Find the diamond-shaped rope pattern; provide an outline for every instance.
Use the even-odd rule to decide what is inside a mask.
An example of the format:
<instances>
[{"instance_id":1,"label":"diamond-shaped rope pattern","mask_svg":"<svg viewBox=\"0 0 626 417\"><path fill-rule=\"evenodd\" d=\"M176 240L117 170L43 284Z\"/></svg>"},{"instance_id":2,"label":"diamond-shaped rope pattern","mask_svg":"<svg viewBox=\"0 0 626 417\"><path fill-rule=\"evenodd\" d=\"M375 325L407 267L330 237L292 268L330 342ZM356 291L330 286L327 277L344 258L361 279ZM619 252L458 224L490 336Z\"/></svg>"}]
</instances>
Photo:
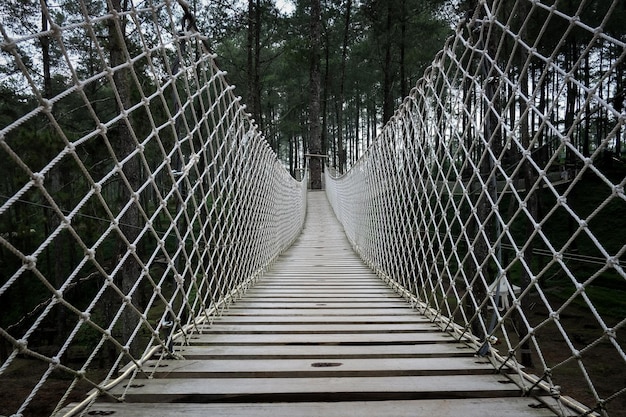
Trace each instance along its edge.
<instances>
[{"instance_id":1,"label":"diamond-shaped rope pattern","mask_svg":"<svg viewBox=\"0 0 626 417\"><path fill-rule=\"evenodd\" d=\"M463 20L440 54L382 131L376 142L343 177L326 176L327 193L355 249L369 265L409 300L458 338L471 336L479 354L489 356L498 369L519 373L518 383L528 392L539 384L553 392L556 410L568 414L564 406L574 404L582 415L589 410L572 402L570 395L602 415L621 412L626 408L626 341L624 329L626 321L625 223L626 213L624 154L626 114L624 110L626 70L626 9L622 0L592 1L498 0L478 2L477 9Z\"/></svg>"},{"instance_id":2,"label":"diamond-shaped rope pattern","mask_svg":"<svg viewBox=\"0 0 626 417\"><path fill-rule=\"evenodd\" d=\"M27 21L0 22L3 75L1 82L3 98L3 114L15 117L0 119L0 310L0 396L3 415L39 415L55 413L72 401L81 401L92 387L101 392L115 380L120 369L132 374L139 363L157 353L170 355L172 343L183 343L193 326L218 314L244 291L298 235L304 222L306 183L293 180L258 131L216 64L184 1L125 2L129 10L122 10L120 2L58 1L41 2L46 28L32 34ZM42 80L42 60L55 60L50 80ZM48 44L49 55L42 54L42 44ZM64 16L54 11L58 6L66 10Z\"/></svg>"}]
</instances>

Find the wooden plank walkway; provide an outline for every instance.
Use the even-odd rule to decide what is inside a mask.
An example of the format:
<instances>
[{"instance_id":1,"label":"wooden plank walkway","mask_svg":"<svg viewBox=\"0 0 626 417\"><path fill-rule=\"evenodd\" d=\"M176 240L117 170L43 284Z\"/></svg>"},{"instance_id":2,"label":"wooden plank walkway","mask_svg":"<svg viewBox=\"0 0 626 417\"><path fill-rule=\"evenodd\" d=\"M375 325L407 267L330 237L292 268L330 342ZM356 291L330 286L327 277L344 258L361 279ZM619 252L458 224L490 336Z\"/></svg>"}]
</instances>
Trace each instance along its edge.
<instances>
[{"instance_id":1,"label":"wooden plank walkway","mask_svg":"<svg viewBox=\"0 0 626 417\"><path fill-rule=\"evenodd\" d=\"M128 390L125 403L96 403L90 410L90 414L114 412L125 416L163 416L167 415L255 417L340 416L468 416L552 416L549 409L538 407L538 398L521 397L518 389L505 375L497 374L486 360L474 356L471 348L454 340L427 319L419 315L375 276L353 252L331 210L323 193L313 192L309 194L309 213L303 234L266 275L221 317L192 337L191 344L178 350L186 359L161 361L154 379L136 379ZM120 384L112 391L119 395L125 388Z\"/></svg>"}]
</instances>

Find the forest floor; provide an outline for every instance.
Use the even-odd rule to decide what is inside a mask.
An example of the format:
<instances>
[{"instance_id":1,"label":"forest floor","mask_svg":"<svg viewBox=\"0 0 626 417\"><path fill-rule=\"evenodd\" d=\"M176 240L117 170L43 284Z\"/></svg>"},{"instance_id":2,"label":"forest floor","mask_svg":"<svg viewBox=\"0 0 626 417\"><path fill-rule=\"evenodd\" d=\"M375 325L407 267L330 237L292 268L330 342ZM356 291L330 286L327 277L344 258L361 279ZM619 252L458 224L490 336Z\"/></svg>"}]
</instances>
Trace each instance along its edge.
<instances>
[{"instance_id":1,"label":"forest floor","mask_svg":"<svg viewBox=\"0 0 626 417\"><path fill-rule=\"evenodd\" d=\"M626 368L623 359L615 346L606 339L597 341L602 335L598 321L588 309L577 306L569 306L566 313L560 314L558 319L560 328L553 323L544 325L536 330L536 337L541 350L540 354L535 346L531 346L533 366L525 367L526 373L539 377L543 377L545 367L550 367L553 384L561 386L561 393L589 407L593 407L596 403L593 392L585 378L585 372L591 380L598 396L603 399L609 397L617 391L626 388ZM621 394L607 404L608 415L612 417L626 417L626 395ZM534 325L545 321L548 316L547 309L539 301L534 305L528 319ZM570 343L581 352L581 361L564 361L572 356L571 350L564 338L561 329L566 333ZM617 331L617 342L622 350L626 348L626 334ZM615 325L619 319L614 317L603 317L608 326ZM506 348L501 348L499 353L506 354ZM549 296L550 302L558 303L553 297ZM584 349L595 342L593 347Z\"/></svg>"},{"instance_id":2,"label":"forest floor","mask_svg":"<svg viewBox=\"0 0 626 417\"><path fill-rule=\"evenodd\" d=\"M10 416L15 413L34 388L40 381L41 376L48 370L48 364L32 358L16 358L9 368L0 378L0 416ZM57 404L74 379L59 372L53 372L45 384L43 389L39 390L37 394L26 409L21 413L25 417L46 417L51 415ZM78 402L83 400L92 387L83 382L79 384L70 394L65 403ZM99 382L103 380L106 374L105 370L95 370L90 373L90 377Z\"/></svg>"}]
</instances>

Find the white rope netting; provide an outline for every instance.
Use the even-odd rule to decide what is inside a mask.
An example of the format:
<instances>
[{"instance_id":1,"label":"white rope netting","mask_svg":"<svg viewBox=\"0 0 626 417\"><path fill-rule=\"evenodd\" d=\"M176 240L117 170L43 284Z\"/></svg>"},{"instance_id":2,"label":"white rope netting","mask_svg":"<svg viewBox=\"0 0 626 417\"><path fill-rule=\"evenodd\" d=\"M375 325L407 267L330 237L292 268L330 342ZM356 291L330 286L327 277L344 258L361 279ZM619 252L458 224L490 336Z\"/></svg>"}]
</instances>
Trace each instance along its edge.
<instances>
[{"instance_id":1,"label":"white rope netting","mask_svg":"<svg viewBox=\"0 0 626 417\"><path fill-rule=\"evenodd\" d=\"M327 193L352 243L363 259L397 290L457 338L472 338L478 353L489 357L497 369L517 373L519 384L527 394L540 385L554 396L554 409L561 415L585 414L620 415L626 407L626 363L624 327L626 322L625 222L626 212L624 149L626 125L624 106L626 82L626 4L621 0L592 1L496 0L479 2L475 11L469 14L368 151L343 178L326 178ZM570 396L590 407L578 405Z\"/></svg>"},{"instance_id":2,"label":"white rope netting","mask_svg":"<svg viewBox=\"0 0 626 417\"><path fill-rule=\"evenodd\" d=\"M304 222L306 183L293 181L257 129L217 66L184 1L123 2L129 7L123 11L120 1L102 2L51 0L41 3L39 23L18 20L1 22L2 108L0 123L0 305L2 319L0 323L0 415L34 415L55 414L71 401L83 401L88 390L103 391L114 383L122 366L131 379L141 363L156 353L171 354L172 343L182 343L193 326L219 313L255 279L298 235Z\"/></svg>"}]
</instances>

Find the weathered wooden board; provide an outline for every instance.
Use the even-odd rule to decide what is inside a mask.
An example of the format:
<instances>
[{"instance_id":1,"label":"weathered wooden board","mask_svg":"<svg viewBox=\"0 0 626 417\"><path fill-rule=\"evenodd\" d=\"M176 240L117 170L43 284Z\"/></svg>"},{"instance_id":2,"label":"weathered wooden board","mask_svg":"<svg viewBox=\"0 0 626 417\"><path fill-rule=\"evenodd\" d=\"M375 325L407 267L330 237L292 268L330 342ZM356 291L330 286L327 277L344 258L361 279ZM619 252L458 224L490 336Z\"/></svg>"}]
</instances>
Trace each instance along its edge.
<instances>
[{"instance_id":1,"label":"weathered wooden board","mask_svg":"<svg viewBox=\"0 0 626 417\"><path fill-rule=\"evenodd\" d=\"M234 315L221 316L214 319L212 323L223 324L239 323L243 324L250 323L256 324L277 323L312 323L321 324L344 323L366 324L387 323L415 323L428 324L432 326L437 326L426 318L415 313L411 312L410 314L378 315L330 315L300 316L296 317L292 315L280 314L273 315L267 314L262 316L244 315L240 314Z\"/></svg>"},{"instance_id":2,"label":"weathered wooden board","mask_svg":"<svg viewBox=\"0 0 626 417\"><path fill-rule=\"evenodd\" d=\"M282 296L290 294L301 294L305 293L309 296L314 294L333 295L340 295L344 296L349 295L356 294L360 295L365 294L380 294L381 291L392 291L388 288L336 288L331 291L324 288L314 288L314 287L307 289L289 288L271 287L266 288L254 288L249 290L246 295L250 297L253 297L257 295L267 295L271 294L279 296Z\"/></svg>"},{"instance_id":3,"label":"weathered wooden board","mask_svg":"<svg viewBox=\"0 0 626 417\"><path fill-rule=\"evenodd\" d=\"M341 333L345 334L364 333L401 333L424 332L432 332L435 328L429 323L399 323L365 324L352 323L342 324L304 324L300 323L278 324L255 324L247 325L240 323L234 324L215 324L211 326L200 326L198 329L205 334L289 334L312 333L320 334L331 333Z\"/></svg>"},{"instance_id":4,"label":"weathered wooden board","mask_svg":"<svg viewBox=\"0 0 626 417\"><path fill-rule=\"evenodd\" d=\"M308 265L297 266L304 271L293 268L282 271L276 271L272 268L270 272L265 273L258 282L259 285L263 285L275 283L279 281L289 285L310 285L314 284L329 285L333 285L342 284L346 285L365 282L370 285L386 285L382 280L371 280L372 275L371 271L359 268L334 266L332 265L324 266L308 264Z\"/></svg>"},{"instance_id":5,"label":"weathered wooden board","mask_svg":"<svg viewBox=\"0 0 626 417\"><path fill-rule=\"evenodd\" d=\"M251 293L252 290L248 291L245 297L230 302L232 303L245 302L263 302L282 299L286 302L304 302L308 299L316 301L325 299L326 300L344 301L348 303L361 302L398 302L406 304L404 300L399 298L388 289L380 290L365 290L361 292L344 290L340 291L327 291L309 290L303 291L291 290L287 290L279 288L273 289L269 288L258 292Z\"/></svg>"},{"instance_id":6,"label":"weathered wooden board","mask_svg":"<svg viewBox=\"0 0 626 417\"><path fill-rule=\"evenodd\" d=\"M252 357L257 358L277 359L310 358L314 359L367 358L394 358L443 357L473 357L475 351L466 345L447 343L430 343L432 344L358 345L250 345L225 346L215 345L194 346L194 345L178 347L176 352L189 359L213 359L217 358L244 359Z\"/></svg>"},{"instance_id":7,"label":"weathered wooden board","mask_svg":"<svg viewBox=\"0 0 626 417\"><path fill-rule=\"evenodd\" d=\"M196 360L172 360L148 361L143 369L154 372L151 376L159 378L216 378L220 377L241 378L293 378L329 376L362 377L441 375L494 374L493 366L487 360L462 357L436 358L393 358L361 359L345 358L333 360L319 359L269 359L265 358Z\"/></svg>"},{"instance_id":8,"label":"weathered wooden board","mask_svg":"<svg viewBox=\"0 0 626 417\"><path fill-rule=\"evenodd\" d=\"M379 295L385 294L385 290L391 289L382 282L374 284L365 282L361 279L357 280L343 281L336 281L332 279L314 280L309 279L305 281L300 281L296 282L292 280L275 279L268 281L266 278L262 280L252 288L256 291L266 290L274 288L291 289L299 289L303 287L309 288L313 290L326 290L331 296L337 290L355 290L359 289L374 290L382 290ZM281 280L286 282L281 284ZM400 297L396 293L395 297Z\"/></svg>"},{"instance_id":9,"label":"weathered wooden board","mask_svg":"<svg viewBox=\"0 0 626 417\"><path fill-rule=\"evenodd\" d=\"M109 415L129 417L169 417L175 415L190 417L346 417L543 417L554 416L549 409L541 407L541 403L531 398L510 398L501 398L422 400L376 401L330 402L262 403L219 403L197 404L182 403L174 404L151 403L133 404L99 403L92 406L93 415Z\"/></svg>"},{"instance_id":10,"label":"weathered wooden board","mask_svg":"<svg viewBox=\"0 0 626 417\"><path fill-rule=\"evenodd\" d=\"M359 315L363 316L396 315L406 315L417 314L406 308L355 308L351 309L322 307L305 309L307 308L280 309L238 308L236 304L229 308L228 315L251 315L255 316L272 315L272 316L282 314L292 316L322 316L341 315L346 316Z\"/></svg>"},{"instance_id":11,"label":"weathered wooden board","mask_svg":"<svg viewBox=\"0 0 626 417\"><path fill-rule=\"evenodd\" d=\"M444 343L454 342L455 341L451 336L446 333L440 332L434 332L430 333L423 332L419 333L392 333L388 334L380 333L368 333L346 334L339 333L323 334L204 334L193 335L190 339L190 343L195 344L229 344L233 345L244 344L309 344L313 345L318 344L406 344L431 343L435 342Z\"/></svg>"},{"instance_id":12,"label":"weathered wooden board","mask_svg":"<svg viewBox=\"0 0 626 417\"><path fill-rule=\"evenodd\" d=\"M273 301L278 297L273 297L237 300L230 305L230 308L242 307L247 308L275 308L279 309L306 308L315 308L327 306L333 308L400 308L407 309L407 304L402 300L387 298L373 298L369 300L358 301L354 300L343 300L325 296L323 297L310 297L308 299L296 299L281 301Z\"/></svg>"},{"instance_id":13,"label":"weathered wooden board","mask_svg":"<svg viewBox=\"0 0 626 417\"><path fill-rule=\"evenodd\" d=\"M312 299L316 300L321 299L329 299L344 300L348 302L353 301L367 301L375 299L378 300L385 300L389 299L396 300L401 300L397 295L398 294L382 292L384 293L357 294L337 294L330 292L332 293L321 293L317 294L299 293L275 294L256 294L253 299L257 300L274 299L278 300L282 299L285 300L296 301L304 299Z\"/></svg>"},{"instance_id":14,"label":"weathered wooden board","mask_svg":"<svg viewBox=\"0 0 626 417\"><path fill-rule=\"evenodd\" d=\"M506 377L499 375L446 375L440 376L351 377L279 378L192 378L170 379L136 379L130 387L118 386L111 390L113 394L120 395L125 391L126 402L152 402L156 401L179 402L242 401L258 401L262 402L287 400L294 401L332 401L336 400L349 401L371 399L467 398L519 397L519 389L516 385L509 383Z\"/></svg>"},{"instance_id":15,"label":"weathered wooden board","mask_svg":"<svg viewBox=\"0 0 626 417\"><path fill-rule=\"evenodd\" d=\"M375 308L385 308L392 309L396 308L406 310L407 306L406 303L390 301L383 301L377 302L373 301L369 303L333 303L332 301L308 303L261 303L254 301L249 301L247 302L241 302L234 304L229 308L250 309L281 309L290 310L307 308L318 309L321 307L326 308L335 308L350 309L354 311L354 314L359 314L359 310L367 310Z\"/></svg>"}]
</instances>

